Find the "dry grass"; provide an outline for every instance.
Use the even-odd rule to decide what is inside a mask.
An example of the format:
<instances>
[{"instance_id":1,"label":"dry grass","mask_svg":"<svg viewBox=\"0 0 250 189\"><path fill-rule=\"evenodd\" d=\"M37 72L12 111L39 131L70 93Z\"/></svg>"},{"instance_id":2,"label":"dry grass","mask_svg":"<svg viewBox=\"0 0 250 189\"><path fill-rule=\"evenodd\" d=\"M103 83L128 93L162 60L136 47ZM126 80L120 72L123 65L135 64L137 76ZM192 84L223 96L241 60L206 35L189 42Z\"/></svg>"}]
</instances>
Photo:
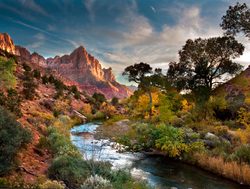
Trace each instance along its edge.
<instances>
[{"instance_id":1,"label":"dry grass","mask_svg":"<svg viewBox=\"0 0 250 189\"><path fill-rule=\"evenodd\" d=\"M250 185L250 166L247 164L240 164L234 161L228 162L224 161L224 159L220 157L211 157L204 153L205 154L195 154L194 157L198 165L203 168L210 171L220 175L226 178L231 179L240 183Z\"/></svg>"}]
</instances>

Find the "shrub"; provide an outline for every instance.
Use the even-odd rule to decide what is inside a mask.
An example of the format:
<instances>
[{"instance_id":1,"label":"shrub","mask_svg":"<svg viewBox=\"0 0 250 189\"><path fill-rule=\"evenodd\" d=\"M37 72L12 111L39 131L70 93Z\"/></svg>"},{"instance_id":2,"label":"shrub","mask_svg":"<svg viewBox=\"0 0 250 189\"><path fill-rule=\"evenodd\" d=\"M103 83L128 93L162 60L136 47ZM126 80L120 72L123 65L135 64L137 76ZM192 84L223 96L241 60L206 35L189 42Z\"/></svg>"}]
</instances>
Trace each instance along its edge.
<instances>
[{"instance_id":1,"label":"shrub","mask_svg":"<svg viewBox=\"0 0 250 189\"><path fill-rule=\"evenodd\" d=\"M42 189L64 189L65 188L64 184L63 184L59 182L54 180L54 181L49 180L45 182L44 183L39 185L39 188Z\"/></svg>"},{"instance_id":2,"label":"shrub","mask_svg":"<svg viewBox=\"0 0 250 189\"><path fill-rule=\"evenodd\" d=\"M25 71L24 74L25 78L24 76L23 89L23 93L25 98L31 100L33 99L36 93L35 94L35 90L37 86L35 82L34 83L34 79L31 72L29 71Z\"/></svg>"},{"instance_id":3,"label":"shrub","mask_svg":"<svg viewBox=\"0 0 250 189\"><path fill-rule=\"evenodd\" d=\"M16 83L16 78L14 74L15 70L16 70L16 66L15 61L14 59L10 59L8 60L4 58L0 57L0 85L1 89L3 87L10 88L15 87Z\"/></svg>"},{"instance_id":4,"label":"shrub","mask_svg":"<svg viewBox=\"0 0 250 189\"><path fill-rule=\"evenodd\" d=\"M82 186L81 184L81 189L88 189L92 188L97 189L111 189L113 188L109 180L105 179L102 177L97 175L93 176L91 175L90 177L86 179L86 180L83 184Z\"/></svg>"},{"instance_id":5,"label":"shrub","mask_svg":"<svg viewBox=\"0 0 250 189\"><path fill-rule=\"evenodd\" d=\"M105 114L103 112L99 111L95 113L97 114L94 115L94 119L97 120L102 120L106 118Z\"/></svg>"},{"instance_id":6,"label":"shrub","mask_svg":"<svg viewBox=\"0 0 250 189\"><path fill-rule=\"evenodd\" d=\"M113 97L111 101L111 103L113 106L117 106L119 103L119 99L117 97Z\"/></svg>"},{"instance_id":7,"label":"shrub","mask_svg":"<svg viewBox=\"0 0 250 189\"><path fill-rule=\"evenodd\" d=\"M25 63L22 64L24 65L22 65L24 70L28 72L30 72L32 70L30 66Z\"/></svg>"},{"instance_id":8,"label":"shrub","mask_svg":"<svg viewBox=\"0 0 250 189\"><path fill-rule=\"evenodd\" d=\"M40 79L41 78L41 74L39 70L35 69L33 72L33 76L37 79Z\"/></svg>"},{"instance_id":9,"label":"shrub","mask_svg":"<svg viewBox=\"0 0 250 189\"><path fill-rule=\"evenodd\" d=\"M88 177L89 173L88 166L86 162L81 158L77 157L73 157L66 155L62 156L60 156L53 161L48 171L49 177L52 179L61 180L70 188L78 188L85 180Z\"/></svg>"},{"instance_id":10,"label":"shrub","mask_svg":"<svg viewBox=\"0 0 250 189\"><path fill-rule=\"evenodd\" d=\"M14 167L15 167L15 161L16 155L19 149L29 142L31 140L31 136L30 132L25 129L15 120L13 116L1 107L0 108L0 142L1 146L0 151L0 175L2 175L6 173Z\"/></svg>"},{"instance_id":11,"label":"shrub","mask_svg":"<svg viewBox=\"0 0 250 189\"><path fill-rule=\"evenodd\" d=\"M16 90L12 89L8 89L7 92L7 96L2 92L0 92L0 106L2 106L4 107L13 113L17 116L18 116L18 117L22 115L20 108L21 98L18 94Z\"/></svg>"},{"instance_id":12,"label":"shrub","mask_svg":"<svg viewBox=\"0 0 250 189\"><path fill-rule=\"evenodd\" d=\"M42 77L42 82L43 84L47 84L49 81L48 77L45 75L43 76Z\"/></svg>"},{"instance_id":13,"label":"shrub","mask_svg":"<svg viewBox=\"0 0 250 189\"><path fill-rule=\"evenodd\" d=\"M188 141L188 139L185 139L185 134L183 129L176 128L172 126L160 125L159 125L157 129L158 135L159 138L155 140L155 146L165 152L166 152L169 157L176 157L180 156L184 153L191 153L197 151L201 151L204 149L204 145L202 142L196 141Z\"/></svg>"},{"instance_id":14,"label":"shrub","mask_svg":"<svg viewBox=\"0 0 250 189\"><path fill-rule=\"evenodd\" d=\"M250 164L250 146L249 144L247 145L242 145L236 149L237 150L233 153L232 157L233 155L233 160L235 160L241 163L244 162Z\"/></svg>"},{"instance_id":15,"label":"shrub","mask_svg":"<svg viewBox=\"0 0 250 189\"><path fill-rule=\"evenodd\" d=\"M52 151L53 154L58 157L58 156L63 155L68 155L76 157L81 157L80 153L79 152L76 148L71 142L70 139L62 134L58 133L55 129L50 128L49 131L49 135L48 140L49 146Z\"/></svg>"},{"instance_id":16,"label":"shrub","mask_svg":"<svg viewBox=\"0 0 250 189\"><path fill-rule=\"evenodd\" d=\"M44 136L41 136L39 139L39 141L37 145L36 146L36 147L41 148L49 148L50 146L48 138Z\"/></svg>"}]
</instances>

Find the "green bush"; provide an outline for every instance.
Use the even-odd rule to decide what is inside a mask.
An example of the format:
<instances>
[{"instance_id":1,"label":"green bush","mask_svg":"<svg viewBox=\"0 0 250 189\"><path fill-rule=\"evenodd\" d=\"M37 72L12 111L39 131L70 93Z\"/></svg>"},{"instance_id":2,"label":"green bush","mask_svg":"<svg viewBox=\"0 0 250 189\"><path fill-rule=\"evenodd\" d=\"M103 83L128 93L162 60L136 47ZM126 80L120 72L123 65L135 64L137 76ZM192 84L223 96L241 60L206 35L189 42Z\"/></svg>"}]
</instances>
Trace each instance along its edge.
<instances>
[{"instance_id":1,"label":"green bush","mask_svg":"<svg viewBox=\"0 0 250 189\"><path fill-rule=\"evenodd\" d=\"M0 88L4 87L9 88L15 87L16 83L16 78L14 74L16 69L16 67L15 60L13 59L8 59L10 60L0 57Z\"/></svg>"},{"instance_id":2,"label":"green bush","mask_svg":"<svg viewBox=\"0 0 250 189\"><path fill-rule=\"evenodd\" d=\"M76 157L81 157L80 153L76 148L71 142L70 139L62 134L61 134L54 128L49 128L49 134L48 139L49 147L54 155L57 156L64 155L68 155Z\"/></svg>"},{"instance_id":3,"label":"green bush","mask_svg":"<svg viewBox=\"0 0 250 189\"><path fill-rule=\"evenodd\" d=\"M8 89L7 93L9 94L7 94L6 105L7 109L12 112L19 117L22 115L20 107L21 103L21 98L18 94L18 92L14 89Z\"/></svg>"},{"instance_id":4,"label":"green bush","mask_svg":"<svg viewBox=\"0 0 250 189\"><path fill-rule=\"evenodd\" d=\"M42 83L45 84L49 83L49 80L47 76L45 75L43 76L42 77Z\"/></svg>"},{"instance_id":5,"label":"green bush","mask_svg":"<svg viewBox=\"0 0 250 189\"><path fill-rule=\"evenodd\" d=\"M37 145L36 146L37 148L42 149L46 148L46 149L50 147L49 141L47 137L43 136L42 135L39 139L39 141Z\"/></svg>"},{"instance_id":6,"label":"green bush","mask_svg":"<svg viewBox=\"0 0 250 189\"><path fill-rule=\"evenodd\" d=\"M35 90L37 86L34 80L32 73L29 71L25 71L24 74L23 90L24 97L27 99L32 100L34 97L36 93Z\"/></svg>"},{"instance_id":7,"label":"green bush","mask_svg":"<svg viewBox=\"0 0 250 189\"><path fill-rule=\"evenodd\" d=\"M30 132L23 128L15 119L11 114L1 107L0 108L0 146L1 144L0 153L0 175L2 175L6 173L10 170L15 167L16 164L15 160L18 150L26 144L31 140L31 136Z\"/></svg>"},{"instance_id":8,"label":"green bush","mask_svg":"<svg viewBox=\"0 0 250 189\"><path fill-rule=\"evenodd\" d=\"M99 111L95 113L94 118L96 120L102 120L106 118L104 113L100 111Z\"/></svg>"},{"instance_id":9,"label":"green bush","mask_svg":"<svg viewBox=\"0 0 250 189\"><path fill-rule=\"evenodd\" d=\"M60 180L64 182L69 188L76 188L80 187L80 185L84 183L85 179L90 175L87 162L82 159L83 158L77 157L73 157L66 155L62 156L60 156L53 161L48 171L49 177L52 179Z\"/></svg>"},{"instance_id":10,"label":"green bush","mask_svg":"<svg viewBox=\"0 0 250 189\"><path fill-rule=\"evenodd\" d=\"M33 76L37 79L40 79L41 78L41 74L39 70L35 69L33 72Z\"/></svg>"},{"instance_id":11,"label":"green bush","mask_svg":"<svg viewBox=\"0 0 250 189\"><path fill-rule=\"evenodd\" d=\"M250 145L248 144L246 145L242 145L236 149L236 151L232 154L233 160L235 160L242 163L243 162L250 164Z\"/></svg>"}]
</instances>

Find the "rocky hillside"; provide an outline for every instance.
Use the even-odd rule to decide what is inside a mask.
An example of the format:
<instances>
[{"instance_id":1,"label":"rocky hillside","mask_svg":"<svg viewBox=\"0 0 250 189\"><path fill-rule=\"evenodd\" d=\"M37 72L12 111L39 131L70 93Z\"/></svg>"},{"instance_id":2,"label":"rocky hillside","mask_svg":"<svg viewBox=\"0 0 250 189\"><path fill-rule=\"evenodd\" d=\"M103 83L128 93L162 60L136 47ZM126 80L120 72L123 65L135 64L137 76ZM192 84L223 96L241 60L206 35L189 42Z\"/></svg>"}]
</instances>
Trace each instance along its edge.
<instances>
[{"instance_id":1,"label":"rocky hillside","mask_svg":"<svg viewBox=\"0 0 250 189\"><path fill-rule=\"evenodd\" d=\"M10 36L6 33L2 34L0 32L0 49L4 50L12 54L19 56L24 61L55 71L66 83L77 85L81 89L87 93L91 95L95 92L103 93L107 98L117 97L122 98L127 97L133 93L128 87L117 82L111 68L106 69L102 67L99 61L94 57L87 52L85 48L81 46L74 50L70 55L56 56L54 58L50 58L46 59L42 56L36 52L30 53L26 48L19 46L15 46Z\"/></svg>"},{"instance_id":2,"label":"rocky hillside","mask_svg":"<svg viewBox=\"0 0 250 189\"><path fill-rule=\"evenodd\" d=\"M250 98L250 66L245 70L243 71L238 75L232 79L215 89L214 93L218 96L224 97L228 100L232 99L232 103L233 103L237 102L234 100L236 99L240 100L241 98L242 103L247 102Z\"/></svg>"}]
</instances>

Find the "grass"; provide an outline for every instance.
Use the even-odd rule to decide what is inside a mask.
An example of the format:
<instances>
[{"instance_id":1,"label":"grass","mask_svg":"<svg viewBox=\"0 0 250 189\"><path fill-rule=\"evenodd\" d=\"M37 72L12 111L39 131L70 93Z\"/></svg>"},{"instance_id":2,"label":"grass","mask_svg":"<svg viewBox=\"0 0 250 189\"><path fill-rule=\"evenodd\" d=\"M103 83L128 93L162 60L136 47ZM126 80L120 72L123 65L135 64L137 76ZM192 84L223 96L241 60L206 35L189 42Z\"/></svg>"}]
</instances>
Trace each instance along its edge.
<instances>
[{"instance_id":1,"label":"grass","mask_svg":"<svg viewBox=\"0 0 250 189\"><path fill-rule=\"evenodd\" d=\"M210 171L217 174L229 179L245 184L250 185L250 167L248 164L242 163L238 163L234 161L231 161L227 162L221 157L212 157L204 153L200 154L196 153L193 157L198 165L206 170Z\"/></svg>"}]
</instances>

